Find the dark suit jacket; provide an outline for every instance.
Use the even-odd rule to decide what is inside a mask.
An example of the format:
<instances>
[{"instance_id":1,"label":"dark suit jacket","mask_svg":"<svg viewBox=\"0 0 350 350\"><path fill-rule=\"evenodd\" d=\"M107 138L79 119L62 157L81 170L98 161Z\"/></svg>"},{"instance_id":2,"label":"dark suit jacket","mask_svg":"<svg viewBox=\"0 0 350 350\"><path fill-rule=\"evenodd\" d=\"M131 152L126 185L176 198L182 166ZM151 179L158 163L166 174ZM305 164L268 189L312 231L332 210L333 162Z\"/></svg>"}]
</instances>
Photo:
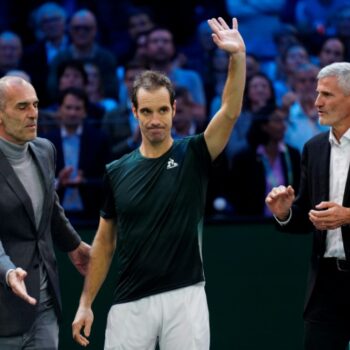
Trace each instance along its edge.
<instances>
[{"instance_id":1,"label":"dark suit jacket","mask_svg":"<svg viewBox=\"0 0 350 350\"><path fill-rule=\"evenodd\" d=\"M118 106L118 107L106 113L102 121L102 130L105 131L109 138L111 143L112 157L114 159L118 159L124 155L134 150L137 146L133 147L128 143L128 139L132 136L132 131L130 126L129 117L132 110L126 106Z\"/></svg>"},{"instance_id":2,"label":"dark suit jacket","mask_svg":"<svg viewBox=\"0 0 350 350\"><path fill-rule=\"evenodd\" d=\"M0 337L20 335L29 329L36 316L37 306L31 306L18 297L7 287L5 279L6 273L10 268L22 267L28 273L25 282L29 294L39 301L40 285L39 260L43 261L47 271L52 294L59 317L61 308L58 273L53 244L54 242L62 251L70 251L76 248L80 242L80 238L66 218L60 205L54 188L55 176L55 151L53 145L47 140L37 138L29 144L29 149L37 163L44 180L45 192L42 218L38 229L36 229L34 214L31 201L26 191L4 154L0 150L0 220L1 224L0 233Z\"/></svg>"},{"instance_id":3,"label":"dark suit jacket","mask_svg":"<svg viewBox=\"0 0 350 350\"><path fill-rule=\"evenodd\" d=\"M278 225L280 230L292 233L308 233L313 232L313 245L309 278L305 303L305 311L315 286L315 283L319 268L320 261L323 257L325 251L326 231L322 231L316 230L309 219L308 215L309 209L314 209L316 205L323 201L329 201L329 176L330 154L329 131L316 136L305 144L302 156L302 163L300 189L296 199L292 207L292 216L290 222L285 226ZM350 261L350 227L347 225L342 227L342 237L343 237L346 259ZM346 207L350 207L350 178L348 175L345 190L343 204Z\"/></svg>"},{"instance_id":4,"label":"dark suit jacket","mask_svg":"<svg viewBox=\"0 0 350 350\"><path fill-rule=\"evenodd\" d=\"M105 170L105 166L110 160L110 146L108 138L102 131L85 123L81 137L78 168L83 171L83 175L86 181L78 188L84 205L84 218L89 219L95 219L98 221L100 208L102 197L102 181ZM63 169L65 165L61 133L59 128L57 128L45 136L47 138L53 143L57 151L56 178L59 172ZM58 189L59 198L63 199L65 189Z\"/></svg>"},{"instance_id":5,"label":"dark suit jacket","mask_svg":"<svg viewBox=\"0 0 350 350\"><path fill-rule=\"evenodd\" d=\"M232 169L229 175L229 201L234 205L235 214L243 216L263 216L264 212L266 191L266 177L264 165L260 157L253 148L247 147L235 155L232 161ZM288 184L288 168L286 158L282 155L282 166L285 182L279 185L292 185L296 192L299 188L300 174L300 155L298 150L292 147L287 146L289 152L291 167L291 172L292 182Z\"/></svg>"}]
</instances>

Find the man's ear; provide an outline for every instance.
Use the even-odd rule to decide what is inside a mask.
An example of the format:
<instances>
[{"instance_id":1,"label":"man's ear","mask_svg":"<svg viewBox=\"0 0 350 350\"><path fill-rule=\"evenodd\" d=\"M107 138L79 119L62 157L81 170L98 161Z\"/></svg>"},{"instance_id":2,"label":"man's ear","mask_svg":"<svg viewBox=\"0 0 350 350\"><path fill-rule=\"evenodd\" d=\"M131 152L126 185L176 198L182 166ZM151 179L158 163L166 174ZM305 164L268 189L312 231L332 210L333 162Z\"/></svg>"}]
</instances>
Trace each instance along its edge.
<instances>
[{"instance_id":1,"label":"man's ear","mask_svg":"<svg viewBox=\"0 0 350 350\"><path fill-rule=\"evenodd\" d=\"M176 113L176 105L177 103L175 99L173 105L172 109L173 107L173 112L171 113L173 113L172 117L174 118Z\"/></svg>"},{"instance_id":2,"label":"man's ear","mask_svg":"<svg viewBox=\"0 0 350 350\"><path fill-rule=\"evenodd\" d=\"M132 112L134 116L137 120L139 119L137 113L137 111L134 105L132 105Z\"/></svg>"}]
</instances>

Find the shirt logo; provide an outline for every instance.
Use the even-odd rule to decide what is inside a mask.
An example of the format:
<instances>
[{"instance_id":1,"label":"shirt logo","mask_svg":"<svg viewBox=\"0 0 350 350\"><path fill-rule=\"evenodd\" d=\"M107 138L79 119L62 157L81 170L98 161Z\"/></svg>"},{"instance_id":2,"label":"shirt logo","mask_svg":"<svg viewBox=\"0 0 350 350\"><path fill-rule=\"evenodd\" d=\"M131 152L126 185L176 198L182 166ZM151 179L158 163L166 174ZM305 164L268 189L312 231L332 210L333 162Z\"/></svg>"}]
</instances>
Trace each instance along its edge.
<instances>
[{"instance_id":1,"label":"shirt logo","mask_svg":"<svg viewBox=\"0 0 350 350\"><path fill-rule=\"evenodd\" d=\"M170 157L167 164L167 168L165 169L171 169L177 167L178 167L178 163L177 163L171 158Z\"/></svg>"}]
</instances>

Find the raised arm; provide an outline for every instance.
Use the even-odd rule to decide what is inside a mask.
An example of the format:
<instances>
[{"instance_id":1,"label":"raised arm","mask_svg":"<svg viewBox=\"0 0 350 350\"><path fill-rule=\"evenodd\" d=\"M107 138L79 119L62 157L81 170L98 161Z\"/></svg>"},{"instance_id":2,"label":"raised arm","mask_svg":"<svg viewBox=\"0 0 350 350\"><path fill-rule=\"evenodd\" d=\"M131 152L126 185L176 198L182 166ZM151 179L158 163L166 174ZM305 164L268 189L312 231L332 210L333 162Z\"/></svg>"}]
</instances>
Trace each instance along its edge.
<instances>
[{"instance_id":1,"label":"raised arm","mask_svg":"<svg viewBox=\"0 0 350 350\"><path fill-rule=\"evenodd\" d=\"M223 151L229 139L233 127L241 111L245 81L246 68L245 57L245 44L238 30L238 24L235 17L232 21L232 28L229 27L221 17L217 19L212 19L207 22L213 31L212 36L214 42L219 48L224 50L230 54L228 73L222 96L222 102L219 110L211 121L206 129L204 135L212 161Z\"/></svg>"},{"instance_id":2,"label":"raised arm","mask_svg":"<svg viewBox=\"0 0 350 350\"><path fill-rule=\"evenodd\" d=\"M92 245L88 270L85 280L82 294L80 300L79 307L72 325L72 331L74 340L83 346L87 346L89 343L87 337L89 337L93 320L93 315L91 307L94 300L106 276L110 266L116 246L116 229L114 221L115 220L100 218L99 227ZM84 334L81 334L82 329Z\"/></svg>"}]
</instances>

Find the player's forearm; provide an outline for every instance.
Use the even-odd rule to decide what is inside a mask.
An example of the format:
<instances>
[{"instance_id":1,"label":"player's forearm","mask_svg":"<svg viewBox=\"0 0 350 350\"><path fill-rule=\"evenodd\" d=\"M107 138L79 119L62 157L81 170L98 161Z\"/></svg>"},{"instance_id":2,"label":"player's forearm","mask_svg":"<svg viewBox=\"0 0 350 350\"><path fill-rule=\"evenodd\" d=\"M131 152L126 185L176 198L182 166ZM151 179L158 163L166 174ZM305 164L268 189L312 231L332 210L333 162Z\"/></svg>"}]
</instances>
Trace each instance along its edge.
<instances>
[{"instance_id":1,"label":"player's forearm","mask_svg":"<svg viewBox=\"0 0 350 350\"><path fill-rule=\"evenodd\" d=\"M113 256L115 249L115 240L111 241L107 241L98 237L98 233L92 246L90 259L87 274L85 278L84 286L82 294L80 300L80 306L91 307L92 304L107 275Z\"/></svg>"},{"instance_id":2,"label":"player's forearm","mask_svg":"<svg viewBox=\"0 0 350 350\"><path fill-rule=\"evenodd\" d=\"M241 112L244 89L245 85L246 75L246 65L245 52L238 52L240 53L231 54L230 57L227 79L225 84L222 96L222 101L221 112L228 118L233 120L237 119Z\"/></svg>"}]
</instances>

